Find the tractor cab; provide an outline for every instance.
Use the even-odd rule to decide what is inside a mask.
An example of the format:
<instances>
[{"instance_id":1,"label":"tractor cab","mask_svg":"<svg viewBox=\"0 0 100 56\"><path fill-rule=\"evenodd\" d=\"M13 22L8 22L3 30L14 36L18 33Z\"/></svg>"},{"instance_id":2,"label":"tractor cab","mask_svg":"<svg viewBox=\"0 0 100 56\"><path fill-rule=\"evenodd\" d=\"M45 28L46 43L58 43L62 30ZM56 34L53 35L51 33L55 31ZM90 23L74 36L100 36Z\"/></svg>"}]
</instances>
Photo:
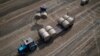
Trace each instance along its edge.
<instances>
[{"instance_id":1,"label":"tractor cab","mask_svg":"<svg viewBox=\"0 0 100 56\"><path fill-rule=\"evenodd\" d=\"M40 9L40 13L48 11L47 10L47 8L43 6L41 6Z\"/></svg>"},{"instance_id":2,"label":"tractor cab","mask_svg":"<svg viewBox=\"0 0 100 56\"><path fill-rule=\"evenodd\" d=\"M81 0L81 6L83 6L87 4L88 4L89 0Z\"/></svg>"}]
</instances>

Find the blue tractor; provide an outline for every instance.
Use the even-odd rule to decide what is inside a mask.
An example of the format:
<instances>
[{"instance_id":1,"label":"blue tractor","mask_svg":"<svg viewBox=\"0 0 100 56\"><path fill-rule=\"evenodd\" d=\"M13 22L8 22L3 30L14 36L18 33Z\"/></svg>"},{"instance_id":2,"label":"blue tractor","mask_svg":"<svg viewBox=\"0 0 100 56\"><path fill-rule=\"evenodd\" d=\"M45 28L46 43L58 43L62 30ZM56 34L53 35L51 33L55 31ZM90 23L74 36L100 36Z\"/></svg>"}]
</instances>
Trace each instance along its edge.
<instances>
[{"instance_id":1,"label":"blue tractor","mask_svg":"<svg viewBox=\"0 0 100 56\"><path fill-rule=\"evenodd\" d=\"M37 48L37 44L34 42L32 38L25 38L27 39L23 40L23 44L21 44L18 48L18 52L20 56L25 56L27 52L31 52L35 50Z\"/></svg>"}]
</instances>

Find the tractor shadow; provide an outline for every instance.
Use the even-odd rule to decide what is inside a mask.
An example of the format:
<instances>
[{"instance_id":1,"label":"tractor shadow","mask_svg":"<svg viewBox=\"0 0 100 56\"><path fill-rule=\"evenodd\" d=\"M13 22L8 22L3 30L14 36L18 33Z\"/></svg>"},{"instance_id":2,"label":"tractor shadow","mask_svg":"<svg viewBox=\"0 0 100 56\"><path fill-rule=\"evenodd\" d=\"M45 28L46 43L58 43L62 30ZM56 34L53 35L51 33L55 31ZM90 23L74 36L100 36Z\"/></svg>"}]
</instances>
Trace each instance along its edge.
<instances>
[{"instance_id":1,"label":"tractor shadow","mask_svg":"<svg viewBox=\"0 0 100 56\"><path fill-rule=\"evenodd\" d=\"M36 23L31 27L31 29L32 31L41 29L42 27L43 29L43 25Z\"/></svg>"}]
</instances>

